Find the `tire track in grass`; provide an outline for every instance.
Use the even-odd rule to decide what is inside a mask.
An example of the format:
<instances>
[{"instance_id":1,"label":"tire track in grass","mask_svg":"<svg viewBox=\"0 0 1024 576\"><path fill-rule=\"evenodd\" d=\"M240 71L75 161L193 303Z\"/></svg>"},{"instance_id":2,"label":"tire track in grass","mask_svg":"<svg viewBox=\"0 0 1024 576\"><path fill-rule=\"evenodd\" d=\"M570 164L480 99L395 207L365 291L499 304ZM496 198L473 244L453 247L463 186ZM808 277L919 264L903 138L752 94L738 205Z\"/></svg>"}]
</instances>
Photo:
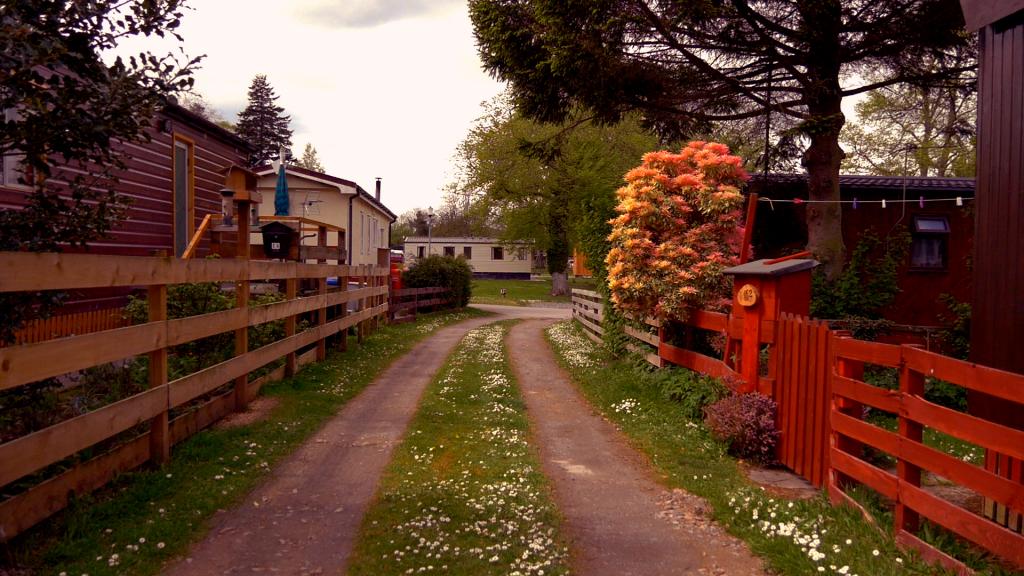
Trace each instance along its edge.
<instances>
[{"instance_id":1,"label":"tire track in grass","mask_svg":"<svg viewBox=\"0 0 1024 576\"><path fill-rule=\"evenodd\" d=\"M528 421L506 357L503 341L508 322L473 329L464 339L425 394L405 441L399 448L380 485L377 499L364 520L349 575L405 574L462 574L555 575L568 573L567 550L560 535L558 516L537 458L528 441Z\"/></svg>"}]
</instances>

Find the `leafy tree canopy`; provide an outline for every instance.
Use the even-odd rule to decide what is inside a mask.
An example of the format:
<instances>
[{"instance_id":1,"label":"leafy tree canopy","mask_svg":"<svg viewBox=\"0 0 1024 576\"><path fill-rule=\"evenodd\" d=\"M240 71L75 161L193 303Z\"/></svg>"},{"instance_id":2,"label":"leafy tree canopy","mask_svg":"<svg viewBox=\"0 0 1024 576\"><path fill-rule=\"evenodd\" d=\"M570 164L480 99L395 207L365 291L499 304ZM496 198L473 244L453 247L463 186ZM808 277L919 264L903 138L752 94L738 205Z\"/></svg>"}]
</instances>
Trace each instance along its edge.
<instances>
[{"instance_id":1,"label":"leafy tree canopy","mask_svg":"<svg viewBox=\"0 0 1024 576\"><path fill-rule=\"evenodd\" d=\"M842 169L849 172L892 176L905 175L930 176L973 176L975 172L975 146L976 86L972 79L973 74L962 74L945 82L888 86L871 92L856 107L857 121L845 125L842 136L842 144L847 153Z\"/></svg>"},{"instance_id":2,"label":"leafy tree canopy","mask_svg":"<svg viewBox=\"0 0 1024 576\"><path fill-rule=\"evenodd\" d=\"M325 173L325 169L321 163L316 148L311 143L307 143L305 147L301 158L295 164L299 166L311 170L323 173Z\"/></svg>"},{"instance_id":3,"label":"leafy tree canopy","mask_svg":"<svg viewBox=\"0 0 1024 576\"><path fill-rule=\"evenodd\" d=\"M237 129L238 135L253 145L256 150L253 154L252 165L264 164L278 157L281 148L290 149L292 131L289 127L290 116L284 114L284 109L276 104L277 96L264 74L255 76L248 90L248 105L238 116Z\"/></svg>"},{"instance_id":4,"label":"leafy tree canopy","mask_svg":"<svg viewBox=\"0 0 1024 576\"><path fill-rule=\"evenodd\" d=\"M102 2L67 2L7 0L0 8L0 108L5 112L0 133L0 152L5 163L16 163L19 183L26 188L26 203L20 210L0 210L0 250L56 251L67 245L83 246L106 235L125 207L114 191L115 171L124 164L112 142L147 140L146 128L169 95L191 89L191 74L200 58L181 61L172 54L160 56L148 52L106 59L122 40L143 36L172 36L176 39L184 4L181 0ZM0 297L0 341L9 341L15 328L29 315L45 315L57 302L55 295L12 295ZM62 166L74 167L74 171L60 170Z\"/></svg>"},{"instance_id":5,"label":"leafy tree canopy","mask_svg":"<svg viewBox=\"0 0 1024 576\"><path fill-rule=\"evenodd\" d=\"M567 290L566 268L572 245L579 245L597 268L594 273L603 276L603 261L608 249L606 238L610 229L607 222L614 214L614 190L621 185L623 175L646 152L657 147L657 137L641 127L636 117L626 115L618 125L597 125L585 118L574 118L562 124L543 124L524 117L513 111L507 98L500 97L489 105L488 113L469 134L459 148L460 178L449 190L472 198L475 212L498 222L502 238L509 240L529 240L546 253L555 292Z\"/></svg>"},{"instance_id":6,"label":"leafy tree canopy","mask_svg":"<svg viewBox=\"0 0 1024 576\"><path fill-rule=\"evenodd\" d=\"M748 119L771 112L797 120L800 133L809 141L802 160L808 172L810 199L838 201L838 173L843 153L837 144L844 119L840 106L842 98L893 84L939 79L956 66L947 60L950 50L968 45L957 0L823 0L811 2L799 0L696 0L685 2L649 2L642 0L470 0L470 10L483 65L496 76L510 83L517 107L531 118L559 122L584 109L601 121L614 121L630 110L640 110L646 123L673 137L707 130L716 122ZM810 246L832 275L838 273L844 258L839 204L811 204L806 211ZM885 71L880 79L857 82L859 73L869 70ZM938 68L921 66L926 62L939 64Z\"/></svg>"}]
</instances>

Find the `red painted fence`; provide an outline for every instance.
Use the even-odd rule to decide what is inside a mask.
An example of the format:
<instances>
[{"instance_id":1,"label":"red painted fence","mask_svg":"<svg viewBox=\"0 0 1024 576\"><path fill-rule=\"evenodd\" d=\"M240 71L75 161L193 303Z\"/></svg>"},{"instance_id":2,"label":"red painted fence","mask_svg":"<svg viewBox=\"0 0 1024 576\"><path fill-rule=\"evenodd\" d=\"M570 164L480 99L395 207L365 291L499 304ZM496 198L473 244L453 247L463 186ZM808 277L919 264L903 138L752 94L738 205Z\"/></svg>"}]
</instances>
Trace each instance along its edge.
<instances>
[{"instance_id":1,"label":"red painted fence","mask_svg":"<svg viewBox=\"0 0 1024 576\"><path fill-rule=\"evenodd\" d=\"M735 361L744 345L769 348L767 362L762 362L757 390L772 396L778 405L777 422L780 433L777 455L780 462L819 487L826 487L833 501L859 507L846 492L855 483L870 487L895 504L894 529L898 543L963 575L972 573L964 565L922 541L916 534L924 518L1024 569L1024 457L1024 432L924 400L925 378L930 377L1017 404L1024 413L1024 376L961 361L917 348L850 339L846 332L830 330L826 322L787 313L763 323L759 342L743 343L742 321L735 315L697 310L686 322L688 328L723 334L726 343L723 358L715 358L658 340L657 360L715 376L741 380ZM924 444L922 436L927 427L975 445L986 451L986 466L976 466ZM922 487L922 472L927 472L986 499L986 515L963 508ZM574 291L574 315L595 339L602 331L603 312L597 294ZM888 390L863 382L865 364L899 369L899 390ZM866 407L896 415L899 429L893 433L863 420ZM865 446L888 455L897 461L895 472L875 466L864 457ZM639 346L652 344L650 337L638 339Z\"/></svg>"}]
</instances>

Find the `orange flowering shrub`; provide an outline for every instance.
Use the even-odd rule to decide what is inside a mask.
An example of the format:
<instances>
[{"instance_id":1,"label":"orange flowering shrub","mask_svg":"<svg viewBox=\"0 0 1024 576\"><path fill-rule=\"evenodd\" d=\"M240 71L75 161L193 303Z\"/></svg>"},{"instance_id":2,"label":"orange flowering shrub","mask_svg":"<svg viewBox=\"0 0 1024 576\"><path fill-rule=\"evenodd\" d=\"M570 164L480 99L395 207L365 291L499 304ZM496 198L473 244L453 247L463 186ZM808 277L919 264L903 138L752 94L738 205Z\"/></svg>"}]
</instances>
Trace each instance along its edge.
<instances>
[{"instance_id":1,"label":"orange flowering shrub","mask_svg":"<svg viewBox=\"0 0 1024 576\"><path fill-rule=\"evenodd\" d=\"M626 185L617 191L619 216L612 220L611 247L606 260L611 299L620 310L667 319L685 320L688 309L718 305L730 296L730 283L721 270L738 263L742 198L738 189L749 178L739 157L730 155L728 147L721 143L690 142L678 155L664 150L645 154L641 165L625 174Z\"/></svg>"}]
</instances>

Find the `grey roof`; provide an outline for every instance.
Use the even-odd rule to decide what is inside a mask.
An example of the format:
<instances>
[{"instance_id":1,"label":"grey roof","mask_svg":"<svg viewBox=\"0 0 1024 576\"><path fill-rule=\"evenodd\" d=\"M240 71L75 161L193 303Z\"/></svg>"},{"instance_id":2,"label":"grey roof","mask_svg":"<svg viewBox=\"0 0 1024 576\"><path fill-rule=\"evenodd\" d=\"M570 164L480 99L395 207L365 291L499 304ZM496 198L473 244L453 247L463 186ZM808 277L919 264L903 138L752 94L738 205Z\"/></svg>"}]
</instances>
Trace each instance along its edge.
<instances>
[{"instance_id":1,"label":"grey roof","mask_svg":"<svg viewBox=\"0 0 1024 576\"><path fill-rule=\"evenodd\" d=\"M820 263L812 259L792 259L776 262L772 259L762 259L741 264L724 270L724 274L735 275L778 276L802 271L811 269L815 267Z\"/></svg>"},{"instance_id":2,"label":"grey roof","mask_svg":"<svg viewBox=\"0 0 1024 576\"><path fill-rule=\"evenodd\" d=\"M958 192L973 194L975 187L975 178L948 177L890 176L852 175L848 174L839 176L841 190L864 189L875 189L902 190L925 191L929 190L940 191ZM769 184L807 184L807 174L779 173L769 173L768 178ZM763 174L752 174L749 184L756 187L761 186L764 181Z\"/></svg>"}]
</instances>

